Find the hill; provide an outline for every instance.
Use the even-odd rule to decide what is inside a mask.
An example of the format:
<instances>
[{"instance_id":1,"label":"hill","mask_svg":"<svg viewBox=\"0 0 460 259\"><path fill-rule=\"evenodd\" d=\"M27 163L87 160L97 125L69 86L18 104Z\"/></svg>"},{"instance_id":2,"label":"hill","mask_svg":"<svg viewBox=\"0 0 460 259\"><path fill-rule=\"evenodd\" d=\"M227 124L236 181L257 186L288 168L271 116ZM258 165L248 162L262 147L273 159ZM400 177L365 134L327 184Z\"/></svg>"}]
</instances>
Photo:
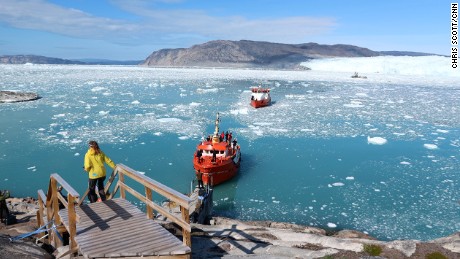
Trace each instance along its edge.
<instances>
[{"instance_id":1,"label":"hill","mask_svg":"<svg viewBox=\"0 0 460 259\"><path fill-rule=\"evenodd\" d=\"M384 55L389 55L383 52L373 51L369 49L351 45L338 44L334 45L324 45L315 43L289 44L242 40L238 41L220 40L216 40L186 48L170 49L162 49L154 52L140 65L147 66L174 67L187 67L191 66L208 67L258 68L275 69L302 69L299 64L310 59L332 57L368 57ZM404 55L410 52L405 52L391 51L391 55ZM411 52L412 55L427 55L429 54Z\"/></svg>"},{"instance_id":2,"label":"hill","mask_svg":"<svg viewBox=\"0 0 460 259\"><path fill-rule=\"evenodd\" d=\"M3 55L5 56L0 56L0 64L24 64L28 63L37 64L86 64L83 62L64 59L47 57L43 56L31 55Z\"/></svg>"}]
</instances>

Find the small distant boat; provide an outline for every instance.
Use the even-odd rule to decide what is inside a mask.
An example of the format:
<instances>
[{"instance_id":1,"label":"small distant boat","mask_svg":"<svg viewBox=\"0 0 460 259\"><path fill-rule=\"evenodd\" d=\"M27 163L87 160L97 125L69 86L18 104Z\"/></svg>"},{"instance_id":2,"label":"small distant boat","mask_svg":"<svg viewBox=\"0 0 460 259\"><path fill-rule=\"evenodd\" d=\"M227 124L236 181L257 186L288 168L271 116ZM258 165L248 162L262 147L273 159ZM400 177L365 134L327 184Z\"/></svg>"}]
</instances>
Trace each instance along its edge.
<instances>
[{"instance_id":1,"label":"small distant boat","mask_svg":"<svg viewBox=\"0 0 460 259\"><path fill-rule=\"evenodd\" d=\"M367 77L365 76L361 76L357 73L359 72L355 72L351 77L352 78L358 78L367 79Z\"/></svg>"},{"instance_id":2,"label":"small distant boat","mask_svg":"<svg viewBox=\"0 0 460 259\"><path fill-rule=\"evenodd\" d=\"M263 88L259 86L260 87L254 87L250 90L252 91L251 98L251 103L250 103L254 108L258 108L267 106L271 104L271 102L270 89L266 88Z\"/></svg>"},{"instance_id":3,"label":"small distant boat","mask_svg":"<svg viewBox=\"0 0 460 259\"><path fill-rule=\"evenodd\" d=\"M231 133L226 134L223 132L219 134L219 125L220 121L219 114L218 112L215 123L215 129L214 134L207 137L207 139L199 143L193 159L193 164L198 182L198 186L202 185L211 187L222 183L234 177L237 173L240 166L241 156L240 147L236 140Z\"/></svg>"}]
</instances>

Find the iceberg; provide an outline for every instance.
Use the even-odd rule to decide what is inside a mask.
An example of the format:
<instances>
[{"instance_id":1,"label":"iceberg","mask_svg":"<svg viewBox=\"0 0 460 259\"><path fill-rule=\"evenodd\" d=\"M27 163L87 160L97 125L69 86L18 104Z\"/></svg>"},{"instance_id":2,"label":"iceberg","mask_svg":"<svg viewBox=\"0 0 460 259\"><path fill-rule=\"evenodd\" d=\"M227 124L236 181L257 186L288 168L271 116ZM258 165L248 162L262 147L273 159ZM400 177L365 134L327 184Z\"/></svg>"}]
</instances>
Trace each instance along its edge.
<instances>
[{"instance_id":1,"label":"iceberg","mask_svg":"<svg viewBox=\"0 0 460 259\"><path fill-rule=\"evenodd\" d=\"M368 144L379 145L383 145L387 143L387 140L385 138L379 137L370 137L368 136L367 138Z\"/></svg>"}]
</instances>

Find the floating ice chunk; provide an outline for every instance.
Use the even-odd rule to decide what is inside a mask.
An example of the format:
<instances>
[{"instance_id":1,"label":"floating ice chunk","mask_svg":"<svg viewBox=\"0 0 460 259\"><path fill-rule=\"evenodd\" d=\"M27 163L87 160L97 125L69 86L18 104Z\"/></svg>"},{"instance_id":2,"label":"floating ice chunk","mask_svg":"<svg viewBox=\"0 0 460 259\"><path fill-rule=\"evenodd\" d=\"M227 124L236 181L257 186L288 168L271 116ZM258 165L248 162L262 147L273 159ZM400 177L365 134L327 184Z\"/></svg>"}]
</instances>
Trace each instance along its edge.
<instances>
[{"instance_id":1,"label":"floating ice chunk","mask_svg":"<svg viewBox=\"0 0 460 259\"><path fill-rule=\"evenodd\" d=\"M109 114L109 111L99 111L99 114L104 116L105 115Z\"/></svg>"},{"instance_id":2,"label":"floating ice chunk","mask_svg":"<svg viewBox=\"0 0 460 259\"><path fill-rule=\"evenodd\" d=\"M101 91L106 89L103 87L95 87L91 89L92 92L96 92Z\"/></svg>"},{"instance_id":3,"label":"floating ice chunk","mask_svg":"<svg viewBox=\"0 0 460 259\"><path fill-rule=\"evenodd\" d=\"M193 102L189 104L191 105L189 106L197 107L195 106L200 106L201 104L202 103Z\"/></svg>"},{"instance_id":4,"label":"floating ice chunk","mask_svg":"<svg viewBox=\"0 0 460 259\"><path fill-rule=\"evenodd\" d=\"M280 203L280 201L274 200L271 202L278 204Z\"/></svg>"},{"instance_id":5,"label":"floating ice chunk","mask_svg":"<svg viewBox=\"0 0 460 259\"><path fill-rule=\"evenodd\" d=\"M424 144L424 147L427 149L433 150L438 149L438 146L434 144Z\"/></svg>"},{"instance_id":6,"label":"floating ice chunk","mask_svg":"<svg viewBox=\"0 0 460 259\"><path fill-rule=\"evenodd\" d=\"M8 181L8 178L5 178L4 181Z\"/></svg>"},{"instance_id":7,"label":"floating ice chunk","mask_svg":"<svg viewBox=\"0 0 460 259\"><path fill-rule=\"evenodd\" d=\"M37 129L40 131L46 131L44 130L46 129L42 128Z\"/></svg>"},{"instance_id":8,"label":"floating ice chunk","mask_svg":"<svg viewBox=\"0 0 460 259\"><path fill-rule=\"evenodd\" d=\"M335 228L338 226L336 224L332 223L328 222L330 223L327 223L327 226L330 228Z\"/></svg>"},{"instance_id":9,"label":"floating ice chunk","mask_svg":"<svg viewBox=\"0 0 460 259\"><path fill-rule=\"evenodd\" d=\"M69 143L74 144L78 144L82 142L82 140L76 139L73 140Z\"/></svg>"},{"instance_id":10,"label":"floating ice chunk","mask_svg":"<svg viewBox=\"0 0 460 259\"><path fill-rule=\"evenodd\" d=\"M400 161L400 164L405 165L410 165L411 163L406 161L402 161L401 163Z\"/></svg>"},{"instance_id":11,"label":"floating ice chunk","mask_svg":"<svg viewBox=\"0 0 460 259\"><path fill-rule=\"evenodd\" d=\"M137 100L136 100L132 102L130 103L132 104L139 104L141 103Z\"/></svg>"},{"instance_id":12,"label":"floating ice chunk","mask_svg":"<svg viewBox=\"0 0 460 259\"><path fill-rule=\"evenodd\" d=\"M387 140L385 138L379 137L370 137L368 136L367 138L368 144L379 145L383 145L387 143Z\"/></svg>"},{"instance_id":13,"label":"floating ice chunk","mask_svg":"<svg viewBox=\"0 0 460 259\"><path fill-rule=\"evenodd\" d=\"M248 108L243 108L241 109L235 110L231 110L230 112L232 115L245 114L245 115L248 114Z\"/></svg>"},{"instance_id":14,"label":"floating ice chunk","mask_svg":"<svg viewBox=\"0 0 460 259\"><path fill-rule=\"evenodd\" d=\"M36 166L31 166L33 167L29 167L26 169L31 170L32 170L36 168Z\"/></svg>"},{"instance_id":15,"label":"floating ice chunk","mask_svg":"<svg viewBox=\"0 0 460 259\"><path fill-rule=\"evenodd\" d=\"M162 132L156 132L152 134L156 136L161 136L162 134Z\"/></svg>"},{"instance_id":16,"label":"floating ice chunk","mask_svg":"<svg viewBox=\"0 0 460 259\"><path fill-rule=\"evenodd\" d=\"M332 185L337 187L342 186L346 185L345 184L341 182L335 182L337 183L333 183Z\"/></svg>"},{"instance_id":17,"label":"floating ice chunk","mask_svg":"<svg viewBox=\"0 0 460 259\"><path fill-rule=\"evenodd\" d=\"M220 90L218 88L214 88L206 89L199 88L198 87L197 92L201 94L210 93L216 93Z\"/></svg>"},{"instance_id":18,"label":"floating ice chunk","mask_svg":"<svg viewBox=\"0 0 460 259\"><path fill-rule=\"evenodd\" d=\"M55 134L60 135L64 137L64 138L68 138L69 137L69 133L66 131L62 131Z\"/></svg>"},{"instance_id":19,"label":"floating ice chunk","mask_svg":"<svg viewBox=\"0 0 460 259\"><path fill-rule=\"evenodd\" d=\"M136 172L143 175L145 175L145 172L139 171Z\"/></svg>"},{"instance_id":20,"label":"floating ice chunk","mask_svg":"<svg viewBox=\"0 0 460 259\"><path fill-rule=\"evenodd\" d=\"M343 106L351 108L360 108L365 106L359 101L353 100L348 104L344 104Z\"/></svg>"},{"instance_id":21,"label":"floating ice chunk","mask_svg":"<svg viewBox=\"0 0 460 259\"><path fill-rule=\"evenodd\" d=\"M62 117L65 117L65 114L57 114L52 116L55 118Z\"/></svg>"},{"instance_id":22,"label":"floating ice chunk","mask_svg":"<svg viewBox=\"0 0 460 259\"><path fill-rule=\"evenodd\" d=\"M75 156L80 156L80 152L79 154L78 152L73 155Z\"/></svg>"},{"instance_id":23,"label":"floating ice chunk","mask_svg":"<svg viewBox=\"0 0 460 259\"><path fill-rule=\"evenodd\" d=\"M352 176L348 176L347 178L346 176L346 180L352 180L356 179Z\"/></svg>"},{"instance_id":24,"label":"floating ice chunk","mask_svg":"<svg viewBox=\"0 0 460 259\"><path fill-rule=\"evenodd\" d=\"M449 130L437 129L436 131L440 133L449 133Z\"/></svg>"},{"instance_id":25,"label":"floating ice chunk","mask_svg":"<svg viewBox=\"0 0 460 259\"><path fill-rule=\"evenodd\" d=\"M170 166L174 164L172 163L168 163L169 166L170 164Z\"/></svg>"},{"instance_id":26,"label":"floating ice chunk","mask_svg":"<svg viewBox=\"0 0 460 259\"><path fill-rule=\"evenodd\" d=\"M158 119L159 122L166 123L179 122L183 121L181 119L177 118L162 118Z\"/></svg>"},{"instance_id":27,"label":"floating ice chunk","mask_svg":"<svg viewBox=\"0 0 460 259\"><path fill-rule=\"evenodd\" d=\"M182 140L186 140L190 138L187 136L180 136L179 139Z\"/></svg>"}]
</instances>

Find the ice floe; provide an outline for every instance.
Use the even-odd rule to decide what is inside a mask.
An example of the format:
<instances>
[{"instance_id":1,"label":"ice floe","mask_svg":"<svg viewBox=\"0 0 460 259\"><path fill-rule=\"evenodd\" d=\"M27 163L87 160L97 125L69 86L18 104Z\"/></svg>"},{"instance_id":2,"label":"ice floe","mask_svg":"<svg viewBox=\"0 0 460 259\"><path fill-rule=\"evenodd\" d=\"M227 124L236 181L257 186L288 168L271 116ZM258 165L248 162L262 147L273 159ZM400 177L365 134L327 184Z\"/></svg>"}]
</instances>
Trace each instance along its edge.
<instances>
[{"instance_id":1,"label":"ice floe","mask_svg":"<svg viewBox=\"0 0 460 259\"><path fill-rule=\"evenodd\" d=\"M368 144L379 145L383 145L387 143L387 140L385 138L379 137L369 137L368 135L367 140Z\"/></svg>"},{"instance_id":2,"label":"ice floe","mask_svg":"<svg viewBox=\"0 0 460 259\"><path fill-rule=\"evenodd\" d=\"M423 145L426 149L433 150L438 149L438 146L434 144L425 144Z\"/></svg>"}]
</instances>

